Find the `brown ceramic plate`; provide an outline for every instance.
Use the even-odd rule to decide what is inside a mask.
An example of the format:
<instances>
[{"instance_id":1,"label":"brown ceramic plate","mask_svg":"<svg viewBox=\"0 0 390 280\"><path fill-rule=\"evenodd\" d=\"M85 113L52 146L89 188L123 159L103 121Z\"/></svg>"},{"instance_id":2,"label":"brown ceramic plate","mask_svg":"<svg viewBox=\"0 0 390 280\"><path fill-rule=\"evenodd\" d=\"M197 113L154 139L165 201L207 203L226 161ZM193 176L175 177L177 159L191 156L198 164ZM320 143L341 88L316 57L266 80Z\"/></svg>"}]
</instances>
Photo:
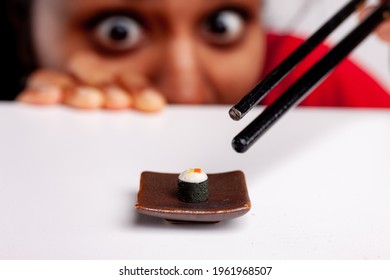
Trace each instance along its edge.
<instances>
[{"instance_id":1,"label":"brown ceramic plate","mask_svg":"<svg viewBox=\"0 0 390 280\"><path fill-rule=\"evenodd\" d=\"M137 211L143 214L159 217L174 221L203 222L216 222L236 218L245 214L249 211L251 206L247 190L244 173L240 171L231 171L231 172L212 174L208 174L208 181L209 191L208 200L204 202L190 203L180 201L177 197L178 181L179 174L174 174L150 172L144 172L141 174L140 187L138 194L138 199L135 207Z\"/></svg>"}]
</instances>

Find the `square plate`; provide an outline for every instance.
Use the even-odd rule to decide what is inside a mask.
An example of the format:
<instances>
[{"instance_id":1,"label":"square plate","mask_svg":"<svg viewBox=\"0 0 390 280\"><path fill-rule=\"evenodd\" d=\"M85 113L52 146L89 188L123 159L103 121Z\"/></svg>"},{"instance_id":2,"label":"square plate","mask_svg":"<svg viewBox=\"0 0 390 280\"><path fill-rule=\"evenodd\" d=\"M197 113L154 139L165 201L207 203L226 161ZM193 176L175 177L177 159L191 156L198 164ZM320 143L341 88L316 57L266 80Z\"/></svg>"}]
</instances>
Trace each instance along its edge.
<instances>
[{"instance_id":1,"label":"square plate","mask_svg":"<svg viewBox=\"0 0 390 280\"><path fill-rule=\"evenodd\" d=\"M248 194L244 173L241 171L234 171L222 173L208 174L208 184L209 192L207 201L201 202L191 203L180 201L177 196L178 186L178 174L150 172L146 172L141 173L140 188L138 194L138 199L135 207L137 211L143 214L164 218L171 221L194 222L216 222L236 218L245 214L249 211L251 206Z\"/></svg>"}]
</instances>

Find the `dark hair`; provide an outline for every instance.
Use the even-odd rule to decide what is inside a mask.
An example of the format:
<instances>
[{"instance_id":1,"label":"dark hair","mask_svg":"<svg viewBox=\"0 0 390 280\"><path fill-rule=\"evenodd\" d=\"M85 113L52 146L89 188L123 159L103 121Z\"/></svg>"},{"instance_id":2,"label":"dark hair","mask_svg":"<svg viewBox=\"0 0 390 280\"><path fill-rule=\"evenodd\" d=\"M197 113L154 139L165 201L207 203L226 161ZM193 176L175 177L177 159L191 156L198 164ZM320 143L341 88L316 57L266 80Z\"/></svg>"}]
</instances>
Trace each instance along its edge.
<instances>
[{"instance_id":1,"label":"dark hair","mask_svg":"<svg viewBox=\"0 0 390 280\"><path fill-rule=\"evenodd\" d=\"M31 14L32 0L7 0L2 1L1 14L1 24L4 29L2 33L5 38L3 51L2 67L4 68L2 72L6 76L2 78L3 82L1 86L0 100L11 100L15 98L17 94L23 87L24 78L36 67L32 46L31 33Z\"/></svg>"}]
</instances>

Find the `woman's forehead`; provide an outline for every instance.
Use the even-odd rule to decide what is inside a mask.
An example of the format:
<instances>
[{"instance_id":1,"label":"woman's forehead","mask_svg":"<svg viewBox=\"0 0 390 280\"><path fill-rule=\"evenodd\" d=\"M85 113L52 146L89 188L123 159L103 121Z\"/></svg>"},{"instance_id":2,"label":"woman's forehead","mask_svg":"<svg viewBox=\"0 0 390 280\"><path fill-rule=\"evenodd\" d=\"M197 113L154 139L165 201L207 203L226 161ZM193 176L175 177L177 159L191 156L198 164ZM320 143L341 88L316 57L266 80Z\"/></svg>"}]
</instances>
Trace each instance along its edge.
<instances>
[{"instance_id":1,"label":"woman's forehead","mask_svg":"<svg viewBox=\"0 0 390 280\"><path fill-rule=\"evenodd\" d=\"M76 0L35 0L36 3L43 4L63 11L64 12L76 12L81 10L118 8L157 8L161 10L182 9L191 10L195 8L211 8L217 5L250 5L257 6L261 0L193 0L189 1L177 0L82 0L84 1Z\"/></svg>"}]
</instances>

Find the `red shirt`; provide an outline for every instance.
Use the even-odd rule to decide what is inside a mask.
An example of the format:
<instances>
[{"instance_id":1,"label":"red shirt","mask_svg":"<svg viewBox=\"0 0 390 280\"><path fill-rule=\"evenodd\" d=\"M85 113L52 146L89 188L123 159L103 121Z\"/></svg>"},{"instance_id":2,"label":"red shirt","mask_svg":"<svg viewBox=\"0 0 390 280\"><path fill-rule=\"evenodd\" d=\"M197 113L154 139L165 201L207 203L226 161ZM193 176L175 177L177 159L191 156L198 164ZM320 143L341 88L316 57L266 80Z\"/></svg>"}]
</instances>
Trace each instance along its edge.
<instances>
[{"instance_id":1,"label":"red shirt","mask_svg":"<svg viewBox=\"0 0 390 280\"><path fill-rule=\"evenodd\" d=\"M381 85L366 73L349 59L345 59L333 70L331 74L299 104L303 106L333 106L390 108L390 93L384 89ZM269 72L275 67L297 47L304 41L288 35L277 35L269 34L267 38L267 57L264 70L264 75ZM277 86L272 91L264 100L261 104L269 104L278 96L282 93L296 80L303 74L325 54L330 50L325 45L321 45L312 53L298 66Z\"/></svg>"}]
</instances>

